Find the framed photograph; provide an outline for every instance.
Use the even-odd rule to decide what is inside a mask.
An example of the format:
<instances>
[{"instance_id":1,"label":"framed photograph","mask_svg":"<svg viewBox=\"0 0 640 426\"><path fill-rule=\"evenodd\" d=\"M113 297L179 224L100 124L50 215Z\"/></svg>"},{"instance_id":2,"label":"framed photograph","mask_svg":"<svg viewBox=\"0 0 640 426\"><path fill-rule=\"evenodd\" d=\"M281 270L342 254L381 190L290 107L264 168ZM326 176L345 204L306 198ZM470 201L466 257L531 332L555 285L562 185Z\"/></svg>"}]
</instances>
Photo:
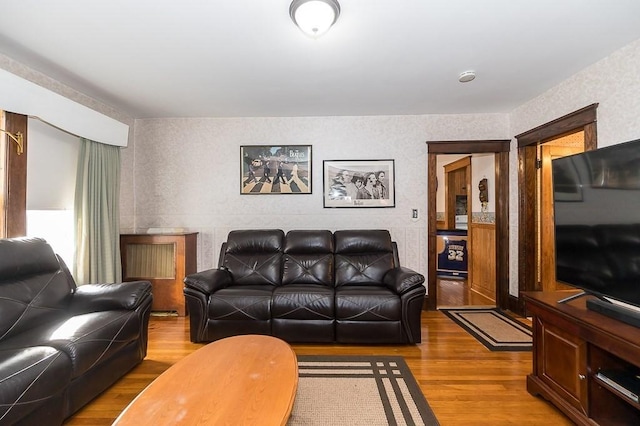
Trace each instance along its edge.
<instances>
[{"instance_id":1,"label":"framed photograph","mask_svg":"<svg viewBox=\"0 0 640 426\"><path fill-rule=\"evenodd\" d=\"M256 145L240 146L240 191L242 195L285 194L312 194L311 166L312 149L311 145L290 145L286 146Z\"/></svg>"},{"instance_id":2,"label":"framed photograph","mask_svg":"<svg viewBox=\"0 0 640 426\"><path fill-rule=\"evenodd\" d=\"M323 182L324 186L323 197L325 208L370 208L395 207L395 175L394 160L324 160L323 165Z\"/></svg>"}]
</instances>

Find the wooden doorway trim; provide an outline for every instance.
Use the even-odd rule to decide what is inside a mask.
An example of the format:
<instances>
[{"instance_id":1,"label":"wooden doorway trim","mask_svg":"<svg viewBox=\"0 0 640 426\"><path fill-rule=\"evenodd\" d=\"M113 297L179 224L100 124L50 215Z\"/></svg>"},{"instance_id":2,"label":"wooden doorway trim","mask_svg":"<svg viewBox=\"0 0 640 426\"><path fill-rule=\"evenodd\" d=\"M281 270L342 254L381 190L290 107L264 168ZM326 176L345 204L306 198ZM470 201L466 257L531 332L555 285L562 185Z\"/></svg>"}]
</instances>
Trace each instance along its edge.
<instances>
[{"instance_id":1,"label":"wooden doorway trim","mask_svg":"<svg viewBox=\"0 0 640 426\"><path fill-rule=\"evenodd\" d=\"M23 135L23 153L17 154L14 143L7 138L7 142L5 147L6 163L6 171L4 193L4 201L2 211L3 218L2 222L2 229L0 236L4 238L18 237L26 235L26 212L27 168L28 135L27 130L27 116L5 111L5 125L4 129L14 134L21 132Z\"/></svg>"},{"instance_id":2,"label":"wooden doorway trim","mask_svg":"<svg viewBox=\"0 0 640 426\"><path fill-rule=\"evenodd\" d=\"M509 289L509 209L509 154L510 140L470 140L468 141L427 141L428 156L427 160L428 174L427 196L428 226L427 292L426 309L431 310L437 310L437 250L436 245L437 231L436 222L437 154L471 154L495 153L496 241L496 305L503 309L507 308Z\"/></svg>"},{"instance_id":3,"label":"wooden doorway trim","mask_svg":"<svg viewBox=\"0 0 640 426\"><path fill-rule=\"evenodd\" d=\"M445 194L445 223L449 229L453 229L455 225L456 209L456 195L452 190L450 179L450 173L461 171L465 173L465 192L467 203L467 208L471 210L471 156L467 156L444 166L445 180L444 184Z\"/></svg>"},{"instance_id":4,"label":"wooden doorway trim","mask_svg":"<svg viewBox=\"0 0 640 426\"><path fill-rule=\"evenodd\" d=\"M537 290L535 257L536 249L536 212L535 208L536 196L536 151L539 144L580 130L584 130L584 143L585 151L597 149L597 140L596 111L599 104L595 103L523 133L515 136L518 144L518 165L519 209L518 270L519 292ZM517 304L512 310L519 313L524 313L524 303L521 297L518 297Z\"/></svg>"}]
</instances>

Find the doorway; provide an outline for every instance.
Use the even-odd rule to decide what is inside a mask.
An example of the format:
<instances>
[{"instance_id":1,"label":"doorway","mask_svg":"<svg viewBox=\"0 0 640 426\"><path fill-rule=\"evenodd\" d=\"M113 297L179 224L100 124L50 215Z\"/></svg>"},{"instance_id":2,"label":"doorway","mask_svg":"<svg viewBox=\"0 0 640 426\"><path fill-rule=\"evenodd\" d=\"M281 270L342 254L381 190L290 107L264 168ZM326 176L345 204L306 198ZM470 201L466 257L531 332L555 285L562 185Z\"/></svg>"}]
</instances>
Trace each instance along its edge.
<instances>
[{"instance_id":1,"label":"doorway","mask_svg":"<svg viewBox=\"0 0 640 426\"><path fill-rule=\"evenodd\" d=\"M427 196L428 224L428 255L427 282L428 290L426 304L426 308L430 310L436 310L438 297L437 268L437 223L436 194L438 186L437 171L437 155L452 154L464 154L471 155L475 153L493 154L495 158L495 195L496 199L495 210L495 243L496 305L503 309L508 309L509 301L509 270L508 221L509 187L508 183L509 169L509 152L510 140L487 140L483 141L427 141L428 149L428 192Z\"/></svg>"},{"instance_id":2,"label":"doorway","mask_svg":"<svg viewBox=\"0 0 640 426\"><path fill-rule=\"evenodd\" d=\"M470 265L473 254L469 237L469 218L472 211L471 183L472 179L472 156L466 155L462 156L452 154L438 156L438 167L437 172L439 181L444 183L437 188L437 265L437 306L456 307L460 306L486 304L486 300L479 301L477 296L469 286L472 281Z\"/></svg>"},{"instance_id":3,"label":"doorway","mask_svg":"<svg viewBox=\"0 0 640 426\"><path fill-rule=\"evenodd\" d=\"M552 172L552 160L574 154L584 152L584 131L580 131L544 142L539 145L539 162L540 166L538 176L538 202L536 203L538 228L539 232L538 238L537 263L539 270L538 278L539 286L542 291L552 291L573 289L572 287L557 282L555 270L555 247L554 222L554 210Z\"/></svg>"},{"instance_id":4,"label":"doorway","mask_svg":"<svg viewBox=\"0 0 640 426\"><path fill-rule=\"evenodd\" d=\"M525 132L516 136L518 147L519 226L518 233L518 272L519 292L526 291L541 291L543 286L540 281L541 271L539 253L542 249L538 238L540 223L538 219L539 211L537 204L539 190L537 177L539 150L541 145L558 138L582 132L584 151L596 149L597 145L597 137L596 114L598 104L596 103ZM526 314L523 299L519 296L513 310L522 315ZM545 280L549 279L546 275Z\"/></svg>"},{"instance_id":5,"label":"doorway","mask_svg":"<svg viewBox=\"0 0 640 426\"><path fill-rule=\"evenodd\" d=\"M444 188L440 189L445 191L445 225L446 229L466 229L469 214L472 210L471 189L471 157L467 156L456 161L444 165Z\"/></svg>"}]
</instances>

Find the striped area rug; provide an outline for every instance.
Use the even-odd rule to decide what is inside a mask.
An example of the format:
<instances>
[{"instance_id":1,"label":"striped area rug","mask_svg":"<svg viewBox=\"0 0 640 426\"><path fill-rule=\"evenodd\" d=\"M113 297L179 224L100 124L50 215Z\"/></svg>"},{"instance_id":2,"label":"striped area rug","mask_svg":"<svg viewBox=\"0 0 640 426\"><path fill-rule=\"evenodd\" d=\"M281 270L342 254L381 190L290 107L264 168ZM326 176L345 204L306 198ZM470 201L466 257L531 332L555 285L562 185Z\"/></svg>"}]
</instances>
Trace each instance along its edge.
<instances>
[{"instance_id":1,"label":"striped area rug","mask_svg":"<svg viewBox=\"0 0 640 426\"><path fill-rule=\"evenodd\" d=\"M453 308L451 309L441 309L441 311L473 336L491 351L530 351L532 348L532 333L531 328L514 320L496 308Z\"/></svg>"},{"instance_id":2,"label":"striped area rug","mask_svg":"<svg viewBox=\"0 0 640 426\"><path fill-rule=\"evenodd\" d=\"M311 425L347 425L351 426L402 425L439 425L416 381L403 358L398 356L306 356L298 355L299 381L293 409L288 425L292 426Z\"/></svg>"}]
</instances>

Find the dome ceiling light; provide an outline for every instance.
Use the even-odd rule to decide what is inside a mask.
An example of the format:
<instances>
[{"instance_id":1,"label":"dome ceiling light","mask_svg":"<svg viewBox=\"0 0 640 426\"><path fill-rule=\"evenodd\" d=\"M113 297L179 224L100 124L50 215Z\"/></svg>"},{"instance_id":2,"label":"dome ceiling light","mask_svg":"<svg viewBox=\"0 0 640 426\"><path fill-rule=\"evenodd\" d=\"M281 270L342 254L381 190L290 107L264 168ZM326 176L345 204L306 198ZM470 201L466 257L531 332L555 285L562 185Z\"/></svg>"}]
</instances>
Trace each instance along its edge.
<instances>
[{"instance_id":1,"label":"dome ceiling light","mask_svg":"<svg viewBox=\"0 0 640 426\"><path fill-rule=\"evenodd\" d=\"M313 38L319 37L328 31L332 25L336 22L340 14L340 6L337 0L293 0L289 9L290 16L294 23L306 34Z\"/></svg>"}]
</instances>

